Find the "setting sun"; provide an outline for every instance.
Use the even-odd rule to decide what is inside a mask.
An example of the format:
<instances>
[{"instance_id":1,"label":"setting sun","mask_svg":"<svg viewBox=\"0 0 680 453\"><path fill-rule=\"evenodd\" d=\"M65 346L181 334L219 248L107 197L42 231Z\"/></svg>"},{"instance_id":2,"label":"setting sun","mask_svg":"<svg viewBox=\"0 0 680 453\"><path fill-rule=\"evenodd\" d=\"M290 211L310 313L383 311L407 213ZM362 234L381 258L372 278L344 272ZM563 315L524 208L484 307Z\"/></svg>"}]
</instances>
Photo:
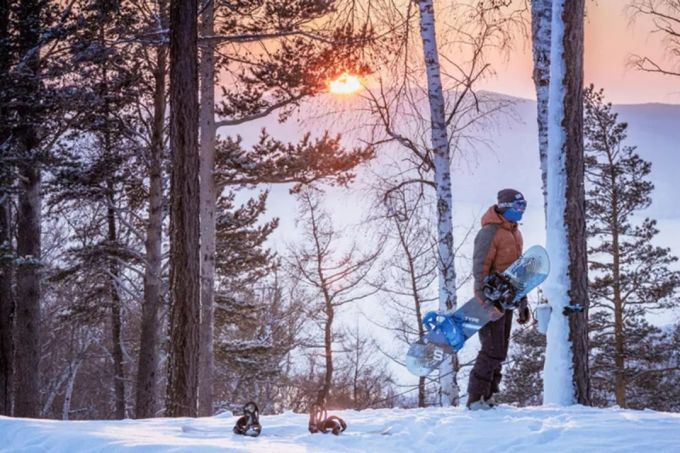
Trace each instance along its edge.
<instances>
[{"instance_id":1,"label":"setting sun","mask_svg":"<svg viewBox=\"0 0 680 453\"><path fill-rule=\"evenodd\" d=\"M336 94L349 94L354 93L358 91L362 88L361 82L357 76L345 73L339 77L335 80L329 82L329 92Z\"/></svg>"}]
</instances>

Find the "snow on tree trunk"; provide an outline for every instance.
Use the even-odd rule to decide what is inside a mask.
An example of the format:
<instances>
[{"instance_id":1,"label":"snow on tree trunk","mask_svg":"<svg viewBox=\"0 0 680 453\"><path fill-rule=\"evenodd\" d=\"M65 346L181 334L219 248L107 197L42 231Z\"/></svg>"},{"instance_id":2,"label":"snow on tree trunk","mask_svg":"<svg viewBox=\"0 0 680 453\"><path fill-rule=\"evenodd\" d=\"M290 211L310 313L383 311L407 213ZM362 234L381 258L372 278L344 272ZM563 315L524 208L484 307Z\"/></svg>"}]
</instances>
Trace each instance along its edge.
<instances>
[{"instance_id":1,"label":"snow on tree trunk","mask_svg":"<svg viewBox=\"0 0 680 453\"><path fill-rule=\"evenodd\" d=\"M145 244L146 256L146 265L144 275L144 300L142 308L141 334L136 399L136 418L149 418L154 416L158 408L158 403L159 337L161 327L162 289L162 231L163 209L163 186L162 175L163 169L164 125L166 106L166 93L167 51L165 47L159 46L156 50L156 66L154 70L154 114L151 138L148 175L149 175L148 215ZM163 10L160 16L165 16Z\"/></svg>"},{"instance_id":2,"label":"snow on tree trunk","mask_svg":"<svg viewBox=\"0 0 680 453\"><path fill-rule=\"evenodd\" d=\"M170 123L172 162L171 185L170 254L170 282L171 304L167 416L197 416L197 394L200 306L199 208L200 202L199 187L198 123L197 17L197 0L173 0L171 4L170 41Z\"/></svg>"},{"instance_id":3,"label":"snow on tree trunk","mask_svg":"<svg viewBox=\"0 0 680 453\"><path fill-rule=\"evenodd\" d=\"M532 43L534 68L533 79L535 86L537 102L537 115L540 163L542 180L542 190L544 198L544 211L547 212L547 164L548 142L548 109L550 69L551 26L552 10L552 0L531 0L532 26Z\"/></svg>"},{"instance_id":4,"label":"snow on tree trunk","mask_svg":"<svg viewBox=\"0 0 680 453\"><path fill-rule=\"evenodd\" d=\"M547 346L544 370L544 404L570 405L576 402L589 404L589 392L587 342L587 258L586 253L583 130L583 0L556 0L553 4L551 54L547 190L548 194L547 215L547 247L552 263L552 269L545 286L545 294L553 309L547 335ZM580 304L586 307L585 313L563 316L563 309L572 304Z\"/></svg>"},{"instance_id":5,"label":"snow on tree trunk","mask_svg":"<svg viewBox=\"0 0 680 453\"><path fill-rule=\"evenodd\" d=\"M457 304L455 283L456 277L454 263L451 180L449 146L445 112L445 101L442 87L436 37L434 9L432 0L417 1L420 15L420 30L427 76L430 113L432 147L434 156L434 167L437 201L438 265L439 269L439 311L450 312L455 310ZM445 360L440 367L441 405L459 405L459 390L456 379L457 356L453 355L451 360Z\"/></svg>"},{"instance_id":6,"label":"snow on tree trunk","mask_svg":"<svg viewBox=\"0 0 680 453\"><path fill-rule=\"evenodd\" d=\"M200 185L201 271L201 313L199 359L199 416L213 416L213 379L214 357L213 350L214 318L215 239L215 218L216 190L214 176L216 138L214 86L214 45L208 42L201 47L199 68L200 78L200 110L199 114L200 134ZM203 36L212 36L214 19L213 0L208 0L203 7L201 32Z\"/></svg>"}]
</instances>

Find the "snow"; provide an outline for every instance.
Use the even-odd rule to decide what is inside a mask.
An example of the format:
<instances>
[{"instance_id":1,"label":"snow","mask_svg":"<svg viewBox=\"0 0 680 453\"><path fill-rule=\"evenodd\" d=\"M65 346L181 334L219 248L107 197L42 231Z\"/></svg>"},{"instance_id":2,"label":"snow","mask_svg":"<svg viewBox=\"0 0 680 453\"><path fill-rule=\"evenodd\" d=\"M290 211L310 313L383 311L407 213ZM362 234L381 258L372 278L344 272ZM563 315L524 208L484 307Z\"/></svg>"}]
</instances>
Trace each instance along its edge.
<instances>
[{"instance_id":1,"label":"snow","mask_svg":"<svg viewBox=\"0 0 680 453\"><path fill-rule=\"evenodd\" d=\"M0 417L0 452L134 451L155 452L182 451L201 452L205 451L328 452L474 451L478 453L504 451L510 452L553 451L567 452L604 451L631 452L652 451L656 453L676 451L680 441L680 415L662 412L588 408L584 406L515 408L510 406L501 406L491 411L471 412L461 408L391 409L330 412L341 417L348 423L348 430L337 437L330 434L310 434L307 430L307 415L288 412L281 415L261 417L262 433L257 439L234 435L232 429L237 417L224 414L216 417L191 419L187 418L110 421L55 421Z\"/></svg>"},{"instance_id":2,"label":"snow","mask_svg":"<svg viewBox=\"0 0 680 453\"><path fill-rule=\"evenodd\" d=\"M544 292L553 309L548 327L546 355L544 367L544 403L549 404L570 405L574 400L574 392L572 378L572 353L569 338L569 329L568 318L562 314L565 306L569 304L569 261L568 240L564 216L566 205L566 174L563 148L566 140L566 134L561 125L564 115L563 103L565 95L565 88L563 84L565 73L563 38L564 34L564 25L562 18L565 0L558 0L553 3L552 20L550 87L548 122L547 192L548 200L546 248L551 259L551 272L544 286Z\"/></svg>"}]
</instances>

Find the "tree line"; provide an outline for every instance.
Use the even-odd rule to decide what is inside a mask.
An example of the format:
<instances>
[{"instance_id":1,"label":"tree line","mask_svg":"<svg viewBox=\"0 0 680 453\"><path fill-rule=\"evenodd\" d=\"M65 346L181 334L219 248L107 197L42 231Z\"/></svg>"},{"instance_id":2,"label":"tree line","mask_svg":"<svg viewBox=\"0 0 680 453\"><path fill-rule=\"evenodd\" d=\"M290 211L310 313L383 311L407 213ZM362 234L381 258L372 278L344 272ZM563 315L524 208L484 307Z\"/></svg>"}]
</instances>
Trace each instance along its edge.
<instances>
[{"instance_id":1,"label":"tree line","mask_svg":"<svg viewBox=\"0 0 680 453\"><path fill-rule=\"evenodd\" d=\"M454 355L433 379L419 379L416 399L402 396L381 356L399 359L360 329L338 324L338 315L355 302L379 295L390 308L389 322L379 323L407 344L420 336L423 310L453 311L466 273L455 269L458 248L467 237L454 239L450 159L469 148L484 145L485 129L495 116L509 111L510 102L477 90L480 82L491 75L486 52L506 49L524 26L523 5L487 0L457 5L444 34L451 57L441 61L433 1L395 2L330 0L185 1L71 0L0 0L0 84L0 170L0 413L23 417L104 418L210 415L246 399L258 399L265 411L306 410L312 403L359 408L395 405L459 404L458 373L463 366ZM674 307L677 274L667 269L675 261L668 250L648 245L657 230L652 220L634 226L628 216L650 203L649 165L622 143L626 133L599 93L591 89L567 107L574 122L585 104L586 153L570 135L571 166L569 190L582 190L585 177L590 191L566 196L582 201L583 213L554 217L588 233L588 255L584 235L573 235L572 258L584 264L573 280L585 289L585 259L589 259L591 311L569 321L579 333L575 362L579 379L578 401L591 402L607 404L613 382L616 404L627 406L631 389L668 380L674 376L673 353L660 353L649 367L629 352L633 344L668 344L670 334L645 323L642 310ZM264 131L253 144L219 131L272 115L287 121L305 101L326 91L327 82L346 72L375 75L379 87L365 90L368 139L353 147L340 137L317 130L290 144ZM379 149L400 150L394 166L375 176L373 220L379 224L375 250L346 242L324 209L318 183L345 186ZM269 184L285 184L298 199L303 240L280 257L266 245L279 220L265 218ZM550 209L546 177L548 160L546 21L552 2L533 2L533 18L538 112L546 207ZM576 38L566 58L576 61L583 43ZM515 401L534 401L537 392L518 394ZM518 359L511 371L537 368ZM653 14L642 1L637 3L640 14ZM641 264L653 274L630 274ZM577 4L570 17L582 27ZM587 303L586 295L573 293L572 299Z\"/></svg>"}]
</instances>

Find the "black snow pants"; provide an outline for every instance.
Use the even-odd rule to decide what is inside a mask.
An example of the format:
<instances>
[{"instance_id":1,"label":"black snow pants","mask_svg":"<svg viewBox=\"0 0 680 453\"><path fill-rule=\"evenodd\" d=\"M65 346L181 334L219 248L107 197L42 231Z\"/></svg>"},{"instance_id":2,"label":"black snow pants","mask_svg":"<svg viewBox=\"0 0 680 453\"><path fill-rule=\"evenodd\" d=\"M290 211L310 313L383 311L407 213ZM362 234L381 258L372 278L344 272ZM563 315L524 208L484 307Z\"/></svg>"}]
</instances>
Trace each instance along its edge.
<instances>
[{"instance_id":1,"label":"black snow pants","mask_svg":"<svg viewBox=\"0 0 680 453\"><path fill-rule=\"evenodd\" d=\"M487 323L478 333L482 345L470 375L468 386L468 405L483 398L487 399L499 391L499 386L502 376L501 369L507 355L511 330L513 311L509 310L497 321Z\"/></svg>"}]
</instances>

